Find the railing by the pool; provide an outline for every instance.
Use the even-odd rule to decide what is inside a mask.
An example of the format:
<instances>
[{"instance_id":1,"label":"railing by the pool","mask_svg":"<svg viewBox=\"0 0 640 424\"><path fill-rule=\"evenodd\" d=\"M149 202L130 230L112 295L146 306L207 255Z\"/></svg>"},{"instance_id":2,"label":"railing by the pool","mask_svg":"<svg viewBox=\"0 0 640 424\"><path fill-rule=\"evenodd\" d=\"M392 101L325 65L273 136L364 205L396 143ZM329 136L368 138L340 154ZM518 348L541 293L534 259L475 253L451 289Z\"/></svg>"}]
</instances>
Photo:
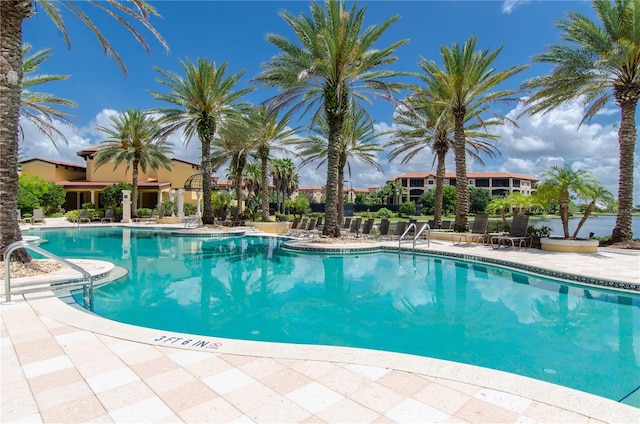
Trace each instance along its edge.
<instances>
[{"instance_id":1,"label":"railing by the pool","mask_svg":"<svg viewBox=\"0 0 640 424\"><path fill-rule=\"evenodd\" d=\"M12 292L10 278L10 258L12 253L19 248L30 249L62 264L82 274L83 279L68 281L55 284L55 288L58 288L83 285L83 297L85 309L93 310L93 298L94 278L90 273L78 265L71 262L48 251L30 243L21 240L11 243L7 248L4 255L5 271L5 302L11 302ZM14 294L22 294L48 290L52 289L49 285L43 286L47 282L39 281L40 282L22 283L16 287L22 289Z\"/></svg>"},{"instance_id":2,"label":"railing by the pool","mask_svg":"<svg viewBox=\"0 0 640 424\"><path fill-rule=\"evenodd\" d=\"M417 240L421 237L424 232L427 231L427 247L430 247L430 225L426 222L419 230L415 223L411 223L408 227L400 237L399 240L399 249L400 251L403 239L410 233L412 229L415 231L415 234L412 241L413 242L412 247L413 252L415 253L415 248Z\"/></svg>"}]
</instances>

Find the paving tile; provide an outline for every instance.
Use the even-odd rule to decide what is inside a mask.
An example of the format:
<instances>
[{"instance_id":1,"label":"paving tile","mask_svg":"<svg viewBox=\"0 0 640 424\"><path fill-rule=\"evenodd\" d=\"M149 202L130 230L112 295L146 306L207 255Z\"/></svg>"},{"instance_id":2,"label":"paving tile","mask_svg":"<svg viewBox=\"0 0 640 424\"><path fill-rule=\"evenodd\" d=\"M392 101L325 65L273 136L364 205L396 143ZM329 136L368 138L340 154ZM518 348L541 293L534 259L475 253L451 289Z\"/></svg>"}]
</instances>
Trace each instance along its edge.
<instances>
[{"instance_id":1,"label":"paving tile","mask_svg":"<svg viewBox=\"0 0 640 424\"><path fill-rule=\"evenodd\" d=\"M6 401L31 395L31 389L26 379L23 376L23 378L12 380L14 381L2 381L0 388L0 392L2 401Z\"/></svg>"},{"instance_id":2,"label":"paving tile","mask_svg":"<svg viewBox=\"0 0 640 424\"><path fill-rule=\"evenodd\" d=\"M95 393L100 393L108 390L126 385L141 380L133 371L128 368L120 368L120 369L93 376L86 378L88 384Z\"/></svg>"},{"instance_id":3,"label":"paving tile","mask_svg":"<svg viewBox=\"0 0 640 424\"><path fill-rule=\"evenodd\" d=\"M83 380L83 379L79 372L74 368L68 368L66 369L46 374L28 379L28 383L33 393L37 393L55 388L59 386L68 384Z\"/></svg>"},{"instance_id":4,"label":"paving tile","mask_svg":"<svg viewBox=\"0 0 640 424\"><path fill-rule=\"evenodd\" d=\"M310 412L291 401L282 397L280 397L264 405L255 409L248 413L249 422L264 423L298 423L311 416Z\"/></svg>"},{"instance_id":5,"label":"paving tile","mask_svg":"<svg viewBox=\"0 0 640 424\"><path fill-rule=\"evenodd\" d=\"M105 414L105 410L95 396L89 396L84 398L65 403L55 407L41 411L42 420L46 423L77 423L94 419Z\"/></svg>"},{"instance_id":6,"label":"paving tile","mask_svg":"<svg viewBox=\"0 0 640 424\"><path fill-rule=\"evenodd\" d=\"M216 356L207 359L198 361L185 366L184 366L186 370L193 374L196 378L205 378L233 368L229 363Z\"/></svg>"},{"instance_id":7,"label":"paving tile","mask_svg":"<svg viewBox=\"0 0 640 424\"><path fill-rule=\"evenodd\" d=\"M234 368L227 370L203 379L203 381L207 386L211 387L214 391L220 395L223 395L255 381L254 379L237 369Z\"/></svg>"},{"instance_id":8,"label":"paving tile","mask_svg":"<svg viewBox=\"0 0 640 424\"><path fill-rule=\"evenodd\" d=\"M532 401L529 399L507 393L489 389L482 389L473 397L501 407L514 412L521 414L529 407Z\"/></svg>"},{"instance_id":9,"label":"paving tile","mask_svg":"<svg viewBox=\"0 0 640 424\"><path fill-rule=\"evenodd\" d=\"M255 358L253 361L242 364L238 368L247 374L251 376L257 380L260 380L269 376L284 369L284 365L271 358Z\"/></svg>"},{"instance_id":10,"label":"paving tile","mask_svg":"<svg viewBox=\"0 0 640 424\"><path fill-rule=\"evenodd\" d=\"M274 402L282 397L281 395L260 383L255 381L229 392L225 394L224 398L245 414L256 409Z\"/></svg>"},{"instance_id":11,"label":"paving tile","mask_svg":"<svg viewBox=\"0 0 640 424\"><path fill-rule=\"evenodd\" d=\"M2 399L0 410L0 422L4 423L24 418L24 417L36 415L39 412L34 397L30 394L21 397L8 400Z\"/></svg>"},{"instance_id":12,"label":"paving tile","mask_svg":"<svg viewBox=\"0 0 640 424\"><path fill-rule=\"evenodd\" d=\"M427 387L431 382L431 381L418 375L409 372L393 370L375 381L380 384L400 393L410 396Z\"/></svg>"},{"instance_id":13,"label":"paving tile","mask_svg":"<svg viewBox=\"0 0 640 424\"><path fill-rule=\"evenodd\" d=\"M149 361L154 359L163 358L165 354L163 354L151 346L145 346L141 349L138 349L119 355L123 362L130 366Z\"/></svg>"},{"instance_id":14,"label":"paving tile","mask_svg":"<svg viewBox=\"0 0 640 424\"><path fill-rule=\"evenodd\" d=\"M348 396L353 393L370 384L371 380L346 368L339 368L317 379L318 382L345 396Z\"/></svg>"},{"instance_id":15,"label":"paving tile","mask_svg":"<svg viewBox=\"0 0 640 424\"><path fill-rule=\"evenodd\" d=\"M230 422L238 418L243 415L238 409L222 398L216 398L209 401L188 409L179 413L178 416L188 423L217 423Z\"/></svg>"},{"instance_id":16,"label":"paving tile","mask_svg":"<svg viewBox=\"0 0 640 424\"><path fill-rule=\"evenodd\" d=\"M384 414L399 423L416 423L420 422L435 423L443 423L449 418L449 414L418 401L410 398L405 400Z\"/></svg>"},{"instance_id":17,"label":"paving tile","mask_svg":"<svg viewBox=\"0 0 640 424\"><path fill-rule=\"evenodd\" d=\"M387 374L392 370L386 368L355 364L347 364L346 368L362 376L371 380L371 381L375 381Z\"/></svg>"},{"instance_id":18,"label":"paving tile","mask_svg":"<svg viewBox=\"0 0 640 424\"><path fill-rule=\"evenodd\" d=\"M166 350L173 353L166 353L166 355L180 365L186 367L201 361L213 358L214 354L206 352L184 350L180 350L176 352L175 349L167 349Z\"/></svg>"},{"instance_id":19,"label":"paving tile","mask_svg":"<svg viewBox=\"0 0 640 424\"><path fill-rule=\"evenodd\" d=\"M327 374L340 368L338 365L332 363L319 361L311 361L297 360L289 363L287 366L308 377L314 380L319 378L322 376Z\"/></svg>"},{"instance_id":20,"label":"paving tile","mask_svg":"<svg viewBox=\"0 0 640 424\"><path fill-rule=\"evenodd\" d=\"M193 382L197 381L195 377L182 368L178 368L173 370L152 376L144 379L145 383L157 393L161 393L169 391L177 387L180 387Z\"/></svg>"},{"instance_id":21,"label":"paving tile","mask_svg":"<svg viewBox=\"0 0 640 424\"><path fill-rule=\"evenodd\" d=\"M178 413L218 397L216 393L203 383L199 381L195 381L188 383L160 393L157 395L176 413Z\"/></svg>"},{"instance_id":22,"label":"paving tile","mask_svg":"<svg viewBox=\"0 0 640 424\"><path fill-rule=\"evenodd\" d=\"M130 365L131 369L143 379L167 372L175 370L180 366L170 359L165 356L162 356L157 358L143 362L140 362Z\"/></svg>"},{"instance_id":23,"label":"paving tile","mask_svg":"<svg viewBox=\"0 0 640 424\"><path fill-rule=\"evenodd\" d=\"M19 419L11 421L11 423L26 423L30 424L43 423L42 419L39 413L28 416L24 417L23 417Z\"/></svg>"},{"instance_id":24,"label":"paving tile","mask_svg":"<svg viewBox=\"0 0 640 424\"><path fill-rule=\"evenodd\" d=\"M377 383L372 383L357 391L350 395L351 399L373 410L382 414L390 410L402 402L407 397L397 392Z\"/></svg>"},{"instance_id":25,"label":"paving tile","mask_svg":"<svg viewBox=\"0 0 640 424\"><path fill-rule=\"evenodd\" d=\"M380 414L355 402L346 398L319 412L317 416L327 422L332 423L371 423L380 418Z\"/></svg>"},{"instance_id":26,"label":"paving tile","mask_svg":"<svg viewBox=\"0 0 640 424\"><path fill-rule=\"evenodd\" d=\"M25 365L45 360L56 357L65 356L66 352L58 345L54 343L54 344L47 347L43 347L42 349L38 349L25 352L19 354L20 362L21 364Z\"/></svg>"},{"instance_id":27,"label":"paving tile","mask_svg":"<svg viewBox=\"0 0 640 424\"><path fill-rule=\"evenodd\" d=\"M472 398L467 394L450 388L437 383L432 383L412 396L413 398L426 404L437 408L449 414L453 414Z\"/></svg>"},{"instance_id":28,"label":"paving tile","mask_svg":"<svg viewBox=\"0 0 640 424\"><path fill-rule=\"evenodd\" d=\"M138 381L101 392L97 396L100 401L108 411L122 409L132 404L157 396L143 381Z\"/></svg>"},{"instance_id":29,"label":"paving tile","mask_svg":"<svg viewBox=\"0 0 640 424\"><path fill-rule=\"evenodd\" d=\"M83 381L79 381L68 384L37 393L34 393L34 397L38 406L39 410L45 410L62 404L68 402L84 398L93 394L87 384Z\"/></svg>"},{"instance_id":30,"label":"paving tile","mask_svg":"<svg viewBox=\"0 0 640 424\"><path fill-rule=\"evenodd\" d=\"M55 336L55 340L62 346L70 344L79 343L85 343L89 341L96 341L98 340L92 332L82 330L84 331L79 331L69 332L59 335Z\"/></svg>"},{"instance_id":31,"label":"paving tile","mask_svg":"<svg viewBox=\"0 0 640 424\"><path fill-rule=\"evenodd\" d=\"M315 414L335 404L344 398L342 395L316 382L313 382L286 395L287 398L293 401L307 410L312 413Z\"/></svg>"},{"instance_id":32,"label":"paving tile","mask_svg":"<svg viewBox=\"0 0 640 424\"><path fill-rule=\"evenodd\" d=\"M31 378L50 373L64 369L74 367L68 356L64 355L24 365L22 367L24 373L27 378Z\"/></svg>"},{"instance_id":33,"label":"paving tile","mask_svg":"<svg viewBox=\"0 0 640 424\"><path fill-rule=\"evenodd\" d=\"M78 362L74 357L73 360L74 364L84 378L88 378L110 372L117 371L127 366L118 358L112 355L110 356L105 356L103 354L94 360L88 361L84 359Z\"/></svg>"},{"instance_id":34,"label":"paving tile","mask_svg":"<svg viewBox=\"0 0 640 424\"><path fill-rule=\"evenodd\" d=\"M261 382L281 395L285 395L293 391L310 384L313 380L306 376L301 374L294 370L287 368L262 379Z\"/></svg>"},{"instance_id":35,"label":"paving tile","mask_svg":"<svg viewBox=\"0 0 640 424\"><path fill-rule=\"evenodd\" d=\"M125 407L120 409L109 411L109 414L115 423L153 423L160 422L164 419L174 415L173 411L158 397L152 397Z\"/></svg>"},{"instance_id":36,"label":"paving tile","mask_svg":"<svg viewBox=\"0 0 640 424\"><path fill-rule=\"evenodd\" d=\"M498 406L482 401L478 399L472 398L455 413L455 416L469 422L476 423L490 422L491 423L514 423L519 419L520 415L512 411L507 410Z\"/></svg>"}]
</instances>

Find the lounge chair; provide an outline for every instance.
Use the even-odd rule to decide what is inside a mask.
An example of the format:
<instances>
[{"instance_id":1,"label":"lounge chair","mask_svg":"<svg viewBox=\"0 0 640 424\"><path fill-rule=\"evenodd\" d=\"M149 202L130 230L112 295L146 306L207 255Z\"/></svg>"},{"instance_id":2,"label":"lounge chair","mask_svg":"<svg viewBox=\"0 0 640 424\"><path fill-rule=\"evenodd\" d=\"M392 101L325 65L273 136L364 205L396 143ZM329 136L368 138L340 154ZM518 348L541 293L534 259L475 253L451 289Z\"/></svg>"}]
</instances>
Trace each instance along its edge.
<instances>
[{"instance_id":1,"label":"lounge chair","mask_svg":"<svg viewBox=\"0 0 640 424\"><path fill-rule=\"evenodd\" d=\"M396 226L395 233L395 234L398 238L402 236L405 231L407 227L408 223L407 221L398 221Z\"/></svg>"},{"instance_id":2,"label":"lounge chair","mask_svg":"<svg viewBox=\"0 0 640 424\"><path fill-rule=\"evenodd\" d=\"M344 221L344 223L342 229L349 230L351 224L352 218L350 217L346 217Z\"/></svg>"},{"instance_id":3,"label":"lounge chair","mask_svg":"<svg viewBox=\"0 0 640 424\"><path fill-rule=\"evenodd\" d=\"M79 215L79 219L77 220L81 223L86 222L91 222L91 220L88 215L88 210L86 209L81 209ZM34 217L35 215L35 210L34 212Z\"/></svg>"},{"instance_id":4,"label":"lounge chair","mask_svg":"<svg viewBox=\"0 0 640 424\"><path fill-rule=\"evenodd\" d=\"M447 221L442 221L440 227L441 230L449 230L451 229L451 225L452 221L450 220L445 220Z\"/></svg>"},{"instance_id":5,"label":"lounge chair","mask_svg":"<svg viewBox=\"0 0 640 424\"><path fill-rule=\"evenodd\" d=\"M525 215L515 215L512 221L510 233L507 235L495 235L491 237L490 241L492 248L497 249L502 245L507 248L510 242L512 248L515 249L517 244L519 248L523 246L527 247L527 240L531 245L532 238L527 236L528 221L529 217Z\"/></svg>"},{"instance_id":6,"label":"lounge chair","mask_svg":"<svg viewBox=\"0 0 640 424\"><path fill-rule=\"evenodd\" d=\"M293 221L290 229L294 229L294 230L298 228L298 223L299 225L300 219L298 217L294 217L294 219Z\"/></svg>"},{"instance_id":7,"label":"lounge chair","mask_svg":"<svg viewBox=\"0 0 640 424\"><path fill-rule=\"evenodd\" d=\"M33 215L31 221L34 224L38 223L43 224L45 224L45 222L42 209L34 209L33 211Z\"/></svg>"},{"instance_id":8,"label":"lounge chair","mask_svg":"<svg viewBox=\"0 0 640 424\"><path fill-rule=\"evenodd\" d=\"M475 218L472 226L471 233L467 233L455 234L452 238L453 244L456 245L462 244L463 239L465 243L474 243L472 242L484 243L487 237L486 232L487 227L488 223L488 215L484 214L478 214Z\"/></svg>"},{"instance_id":9,"label":"lounge chair","mask_svg":"<svg viewBox=\"0 0 640 424\"><path fill-rule=\"evenodd\" d=\"M317 221L317 218L311 218L309 221L308 225L306 229L307 231L311 231L315 230L316 225Z\"/></svg>"},{"instance_id":10,"label":"lounge chair","mask_svg":"<svg viewBox=\"0 0 640 424\"><path fill-rule=\"evenodd\" d=\"M383 239L389 236L390 223L389 219L385 218L383 218L380 223L379 229L379 233L377 236L378 238Z\"/></svg>"},{"instance_id":11,"label":"lounge chair","mask_svg":"<svg viewBox=\"0 0 640 424\"><path fill-rule=\"evenodd\" d=\"M362 218L358 217L354 219L356 220L352 220L349 228L348 233L358 235L360 229Z\"/></svg>"},{"instance_id":12,"label":"lounge chair","mask_svg":"<svg viewBox=\"0 0 640 424\"><path fill-rule=\"evenodd\" d=\"M114 213L112 209L107 209L106 208L104 217L101 218L100 222L104 223L105 222L114 222Z\"/></svg>"},{"instance_id":13,"label":"lounge chair","mask_svg":"<svg viewBox=\"0 0 640 424\"><path fill-rule=\"evenodd\" d=\"M372 218L370 218L366 220L363 226L362 233L363 235L368 236L371 234L371 231L373 227L374 219Z\"/></svg>"}]
</instances>

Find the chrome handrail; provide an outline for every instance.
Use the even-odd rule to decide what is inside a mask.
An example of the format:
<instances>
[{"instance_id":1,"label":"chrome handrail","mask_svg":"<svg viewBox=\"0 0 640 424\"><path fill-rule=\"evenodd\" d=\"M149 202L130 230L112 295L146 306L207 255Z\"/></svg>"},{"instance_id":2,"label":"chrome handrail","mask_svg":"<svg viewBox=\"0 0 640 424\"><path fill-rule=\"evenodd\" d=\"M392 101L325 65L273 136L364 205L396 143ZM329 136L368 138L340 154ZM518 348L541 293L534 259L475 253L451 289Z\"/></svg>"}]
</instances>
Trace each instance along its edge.
<instances>
[{"instance_id":1,"label":"chrome handrail","mask_svg":"<svg viewBox=\"0 0 640 424\"><path fill-rule=\"evenodd\" d=\"M405 236L411 231L412 228L412 226L415 231L416 227L415 223L410 223L410 224L401 236L400 235L399 242L399 251L401 248L401 243Z\"/></svg>"},{"instance_id":2,"label":"chrome handrail","mask_svg":"<svg viewBox=\"0 0 640 424\"><path fill-rule=\"evenodd\" d=\"M10 256L16 249L23 248L32 250L71 268L76 271L82 274L84 278L89 280L88 294L89 300L89 308L92 309L93 305L93 276L87 271L81 267L67 260L39 247L22 240L11 243L7 248L4 255L5 269L5 298L6 302L11 302L10 271ZM85 307L87 300L87 285L86 282L83 286L83 297L85 301Z\"/></svg>"},{"instance_id":3,"label":"chrome handrail","mask_svg":"<svg viewBox=\"0 0 640 424\"><path fill-rule=\"evenodd\" d=\"M428 245L426 246L430 247L430 226L427 222L418 232L415 236L413 240L413 249L415 252L415 246L416 242L424 232L426 229L427 233L427 237Z\"/></svg>"}]
</instances>

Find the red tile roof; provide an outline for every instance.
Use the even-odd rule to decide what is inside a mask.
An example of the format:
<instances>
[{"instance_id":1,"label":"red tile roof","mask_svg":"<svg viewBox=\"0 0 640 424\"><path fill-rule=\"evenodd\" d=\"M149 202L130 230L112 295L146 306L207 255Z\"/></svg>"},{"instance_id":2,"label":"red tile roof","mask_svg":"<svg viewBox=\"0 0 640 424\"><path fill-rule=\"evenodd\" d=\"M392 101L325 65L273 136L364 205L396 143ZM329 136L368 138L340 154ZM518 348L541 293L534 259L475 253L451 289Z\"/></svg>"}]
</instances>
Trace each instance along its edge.
<instances>
[{"instance_id":1,"label":"red tile roof","mask_svg":"<svg viewBox=\"0 0 640 424\"><path fill-rule=\"evenodd\" d=\"M84 166L79 164L68 162L59 161L55 160L37 157L29 159L20 161L19 164L24 164L30 162L40 161L41 162L48 163L61 166L66 166L78 168L85 170L87 168Z\"/></svg>"}]
</instances>

